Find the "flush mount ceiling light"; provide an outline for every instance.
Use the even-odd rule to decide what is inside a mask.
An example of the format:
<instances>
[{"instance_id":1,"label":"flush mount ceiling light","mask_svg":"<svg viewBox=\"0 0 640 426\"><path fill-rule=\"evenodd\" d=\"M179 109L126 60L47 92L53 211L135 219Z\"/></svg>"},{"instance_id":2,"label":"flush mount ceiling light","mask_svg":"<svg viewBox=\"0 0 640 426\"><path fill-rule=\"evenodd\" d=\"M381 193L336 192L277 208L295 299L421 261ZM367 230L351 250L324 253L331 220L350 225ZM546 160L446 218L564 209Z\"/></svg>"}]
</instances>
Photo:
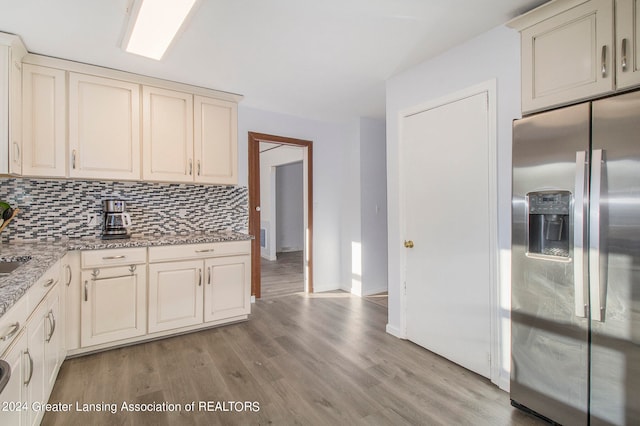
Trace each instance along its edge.
<instances>
[{"instance_id":1,"label":"flush mount ceiling light","mask_svg":"<svg viewBox=\"0 0 640 426\"><path fill-rule=\"evenodd\" d=\"M191 11L199 0L133 0L128 9L130 15L121 47L127 52L158 60L161 59Z\"/></svg>"}]
</instances>

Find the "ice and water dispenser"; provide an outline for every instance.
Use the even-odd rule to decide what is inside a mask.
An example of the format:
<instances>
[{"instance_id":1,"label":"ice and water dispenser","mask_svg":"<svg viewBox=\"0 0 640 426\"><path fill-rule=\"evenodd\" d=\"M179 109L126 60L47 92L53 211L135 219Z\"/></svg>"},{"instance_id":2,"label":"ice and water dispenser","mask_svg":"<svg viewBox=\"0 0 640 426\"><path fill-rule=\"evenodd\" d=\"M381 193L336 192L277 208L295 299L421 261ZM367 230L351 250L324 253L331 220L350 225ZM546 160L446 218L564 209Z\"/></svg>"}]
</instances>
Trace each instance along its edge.
<instances>
[{"instance_id":1,"label":"ice and water dispenser","mask_svg":"<svg viewBox=\"0 0 640 426\"><path fill-rule=\"evenodd\" d=\"M527 193L528 205L528 254L550 256L565 258L569 258L570 240L570 219L571 193L567 191L543 191Z\"/></svg>"}]
</instances>

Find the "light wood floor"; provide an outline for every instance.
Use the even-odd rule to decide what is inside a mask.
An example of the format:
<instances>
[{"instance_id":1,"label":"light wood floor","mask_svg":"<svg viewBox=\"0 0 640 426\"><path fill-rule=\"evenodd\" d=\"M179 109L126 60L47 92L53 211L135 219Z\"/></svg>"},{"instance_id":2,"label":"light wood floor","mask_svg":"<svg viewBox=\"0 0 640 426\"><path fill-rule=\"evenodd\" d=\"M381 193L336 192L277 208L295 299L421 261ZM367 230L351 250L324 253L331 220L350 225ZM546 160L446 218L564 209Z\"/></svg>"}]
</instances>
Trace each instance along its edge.
<instances>
[{"instance_id":1,"label":"light wood floor","mask_svg":"<svg viewBox=\"0 0 640 426\"><path fill-rule=\"evenodd\" d=\"M277 261L271 261L261 258L261 299L267 299L304 292L303 255L302 251L286 252L277 253Z\"/></svg>"},{"instance_id":2,"label":"light wood floor","mask_svg":"<svg viewBox=\"0 0 640 426\"><path fill-rule=\"evenodd\" d=\"M384 332L387 317L386 308L343 292L309 295L299 294L261 301L254 304L250 321L69 360L64 363L50 399L50 403L117 403L116 414L101 412L46 413L43 421L44 425L351 425L532 425L543 424L510 406L508 395L484 379L412 343L395 338ZM121 411L121 403L154 403L196 404L196 412L148 412L126 413ZM199 401L256 401L259 405L259 412L198 412Z\"/></svg>"}]
</instances>

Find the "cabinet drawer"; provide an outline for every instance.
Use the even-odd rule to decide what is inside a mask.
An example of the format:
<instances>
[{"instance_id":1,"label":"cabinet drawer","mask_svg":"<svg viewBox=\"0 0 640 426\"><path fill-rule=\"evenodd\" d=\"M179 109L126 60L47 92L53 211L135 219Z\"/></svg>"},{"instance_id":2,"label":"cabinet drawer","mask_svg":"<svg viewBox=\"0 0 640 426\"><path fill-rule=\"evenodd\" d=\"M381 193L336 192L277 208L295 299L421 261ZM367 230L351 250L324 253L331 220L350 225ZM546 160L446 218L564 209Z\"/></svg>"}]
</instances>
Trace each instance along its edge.
<instances>
[{"instance_id":1,"label":"cabinet drawer","mask_svg":"<svg viewBox=\"0 0 640 426\"><path fill-rule=\"evenodd\" d=\"M83 251L81 254L81 268L102 267L116 265L122 265L141 264L146 263L146 248L119 248L117 249L110 249Z\"/></svg>"},{"instance_id":2,"label":"cabinet drawer","mask_svg":"<svg viewBox=\"0 0 640 426\"><path fill-rule=\"evenodd\" d=\"M235 255L246 254L250 253L250 241L232 241L228 242L207 243L197 244L149 247L149 263L176 260L206 258Z\"/></svg>"},{"instance_id":3,"label":"cabinet drawer","mask_svg":"<svg viewBox=\"0 0 640 426\"><path fill-rule=\"evenodd\" d=\"M61 275L61 262L58 261L28 290L27 295L29 313L33 312L48 292L60 281Z\"/></svg>"},{"instance_id":4,"label":"cabinet drawer","mask_svg":"<svg viewBox=\"0 0 640 426\"><path fill-rule=\"evenodd\" d=\"M19 334L21 329L25 326L29 312L28 309L28 298L25 294L21 299L16 302L2 317L0 320L0 355L4 353L11 343L16 339Z\"/></svg>"}]
</instances>

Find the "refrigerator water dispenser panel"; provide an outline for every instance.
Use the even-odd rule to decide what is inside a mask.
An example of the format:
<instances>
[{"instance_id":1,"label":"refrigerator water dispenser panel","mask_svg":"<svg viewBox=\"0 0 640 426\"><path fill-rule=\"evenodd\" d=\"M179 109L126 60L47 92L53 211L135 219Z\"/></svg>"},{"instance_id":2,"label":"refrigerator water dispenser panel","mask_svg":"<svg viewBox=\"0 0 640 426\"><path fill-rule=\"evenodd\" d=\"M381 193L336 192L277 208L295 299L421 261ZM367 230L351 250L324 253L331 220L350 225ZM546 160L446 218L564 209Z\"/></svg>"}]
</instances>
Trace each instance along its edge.
<instances>
[{"instance_id":1,"label":"refrigerator water dispenser panel","mask_svg":"<svg viewBox=\"0 0 640 426\"><path fill-rule=\"evenodd\" d=\"M570 238L569 234L571 205L571 193L567 191L543 191L527 193L528 217L527 239L528 245L527 255L532 256L540 255L545 257L550 256L559 260L568 260L570 251Z\"/></svg>"}]
</instances>

